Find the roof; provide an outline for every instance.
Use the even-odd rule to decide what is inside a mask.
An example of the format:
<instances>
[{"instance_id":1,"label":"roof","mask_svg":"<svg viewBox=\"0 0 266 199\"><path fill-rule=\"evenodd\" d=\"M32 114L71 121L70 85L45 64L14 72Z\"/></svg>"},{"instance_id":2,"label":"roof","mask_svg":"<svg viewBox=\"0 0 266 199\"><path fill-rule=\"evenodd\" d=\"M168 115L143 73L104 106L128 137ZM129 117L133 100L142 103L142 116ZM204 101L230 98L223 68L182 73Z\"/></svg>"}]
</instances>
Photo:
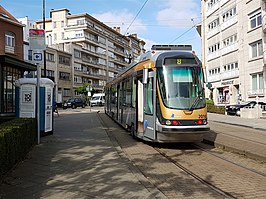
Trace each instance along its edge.
<instances>
[{"instance_id":1,"label":"roof","mask_svg":"<svg viewBox=\"0 0 266 199\"><path fill-rule=\"evenodd\" d=\"M0 16L1 18L5 18L18 23L20 22L6 10L0 5Z\"/></svg>"},{"instance_id":2,"label":"roof","mask_svg":"<svg viewBox=\"0 0 266 199\"><path fill-rule=\"evenodd\" d=\"M37 70L37 66L33 64L26 62L23 61L7 55L0 55L0 64L3 63L5 63L12 66L13 67L20 69L27 70L35 71Z\"/></svg>"}]
</instances>

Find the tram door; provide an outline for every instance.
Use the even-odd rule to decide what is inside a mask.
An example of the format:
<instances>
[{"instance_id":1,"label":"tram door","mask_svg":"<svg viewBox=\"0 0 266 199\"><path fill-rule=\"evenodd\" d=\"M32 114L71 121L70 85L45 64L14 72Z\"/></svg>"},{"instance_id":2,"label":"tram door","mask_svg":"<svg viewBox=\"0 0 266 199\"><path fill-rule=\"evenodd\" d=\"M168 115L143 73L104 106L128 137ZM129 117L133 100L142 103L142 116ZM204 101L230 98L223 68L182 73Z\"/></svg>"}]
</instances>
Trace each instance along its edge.
<instances>
[{"instance_id":1,"label":"tram door","mask_svg":"<svg viewBox=\"0 0 266 199\"><path fill-rule=\"evenodd\" d=\"M156 72L152 71L148 73L148 79L147 84L144 85L143 94L144 100L143 107L144 105L143 111L144 109L144 119L143 123L144 129L144 137L146 137L150 139L155 139L155 124L156 120L155 113L155 73Z\"/></svg>"}]
</instances>

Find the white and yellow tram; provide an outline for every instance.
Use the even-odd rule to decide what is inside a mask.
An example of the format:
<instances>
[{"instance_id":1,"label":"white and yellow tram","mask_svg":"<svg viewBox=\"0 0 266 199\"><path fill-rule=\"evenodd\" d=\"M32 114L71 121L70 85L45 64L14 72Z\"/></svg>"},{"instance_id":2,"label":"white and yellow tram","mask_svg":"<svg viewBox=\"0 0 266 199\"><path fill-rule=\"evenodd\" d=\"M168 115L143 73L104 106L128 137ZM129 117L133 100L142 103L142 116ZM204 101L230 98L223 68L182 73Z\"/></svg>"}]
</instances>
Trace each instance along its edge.
<instances>
[{"instance_id":1,"label":"white and yellow tram","mask_svg":"<svg viewBox=\"0 0 266 199\"><path fill-rule=\"evenodd\" d=\"M130 130L133 137L137 137L144 140L158 142L197 142L202 140L205 133L210 130L207 120L207 111L204 88L204 81L202 65L200 61L193 52L191 45L154 45L150 51L140 56L139 61L133 64L116 78L106 84L105 95L106 95L105 112L113 119L127 129Z\"/></svg>"}]
</instances>

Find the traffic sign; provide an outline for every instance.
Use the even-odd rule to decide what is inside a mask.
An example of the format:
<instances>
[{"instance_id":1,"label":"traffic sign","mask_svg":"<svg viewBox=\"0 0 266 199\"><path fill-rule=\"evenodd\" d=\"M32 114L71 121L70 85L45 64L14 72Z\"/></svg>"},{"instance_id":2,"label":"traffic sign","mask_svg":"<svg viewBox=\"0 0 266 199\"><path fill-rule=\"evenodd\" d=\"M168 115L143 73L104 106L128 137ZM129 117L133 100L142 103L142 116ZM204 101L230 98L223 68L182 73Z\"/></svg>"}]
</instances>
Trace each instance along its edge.
<instances>
[{"instance_id":1,"label":"traffic sign","mask_svg":"<svg viewBox=\"0 0 266 199\"><path fill-rule=\"evenodd\" d=\"M33 60L36 61L42 61L42 53L33 53Z\"/></svg>"}]
</instances>

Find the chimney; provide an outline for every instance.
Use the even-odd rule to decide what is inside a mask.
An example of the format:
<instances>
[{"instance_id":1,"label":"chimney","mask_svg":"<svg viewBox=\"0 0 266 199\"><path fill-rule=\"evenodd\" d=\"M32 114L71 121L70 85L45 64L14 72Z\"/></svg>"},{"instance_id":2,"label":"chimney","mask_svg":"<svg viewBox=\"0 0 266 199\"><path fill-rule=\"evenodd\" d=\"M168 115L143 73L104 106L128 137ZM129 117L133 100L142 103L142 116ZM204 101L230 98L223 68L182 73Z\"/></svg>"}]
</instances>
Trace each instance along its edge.
<instances>
[{"instance_id":1,"label":"chimney","mask_svg":"<svg viewBox=\"0 0 266 199\"><path fill-rule=\"evenodd\" d=\"M120 33L120 27L113 27L113 28L116 32Z\"/></svg>"},{"instance_id":2,"label":"chimney","mask_svg":"<svg viewBox=\"0 0 266 199\"><path fill-rule=\"evenodd\" d=\"M52 13L54 10L55 9L51 9L50 14L50 18L52 18Z\"/></svg>"}]
</instances>

